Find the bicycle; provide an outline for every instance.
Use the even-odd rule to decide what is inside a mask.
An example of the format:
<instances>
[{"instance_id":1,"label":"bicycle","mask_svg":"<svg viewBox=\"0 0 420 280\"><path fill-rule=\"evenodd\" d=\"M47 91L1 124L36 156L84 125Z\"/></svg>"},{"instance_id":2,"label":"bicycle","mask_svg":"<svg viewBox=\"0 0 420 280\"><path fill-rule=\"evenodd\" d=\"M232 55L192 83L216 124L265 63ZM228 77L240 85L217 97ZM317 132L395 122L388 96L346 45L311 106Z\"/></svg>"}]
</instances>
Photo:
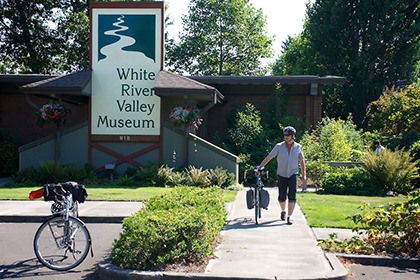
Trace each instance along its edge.
<instances>
[{"instance_id":1,"label":"bicycle","mask_svg":"<svg viewBox=\"0 0 420 280\"><path fill-rule=\"evenodd\" d=\"M261 208L268 209L269 200L269 196L268 192L264 189L264 185L262 181L262 176L266 176L266 179L268 179L268 171L258 170L258 168L253 169L245 170L244 175L244 181L247 182L247 173L251 171L255 173L254 174L256 181L254 185L250 186L250 190L247 193L247 202L252 199L252 204L247 207L250 209L254 208L255 216L255 224L258 224L258 221L261 217ZM264 191L264 196L263 194Z\"/></svg>"},{"instance_id":2,"label":"bicycle","mask_svg":"<svg viewBox=\"0 0 420 280\"><path fill-rule=\"evenodd\" d=\"M38 229L35 234L33 244L34 251L37 258L43 265L52 270L65 271L76 267L84 261L90 249L93 258L92 242L90 234L86 226L78 217L78 201L73 199L73 195L71 187L64 188L62 184L47 184L41 189L30 193L31 200L43 196L46 201L52 200L51 211L53 216L47 219Z\"/></svg>"}]
</instances>

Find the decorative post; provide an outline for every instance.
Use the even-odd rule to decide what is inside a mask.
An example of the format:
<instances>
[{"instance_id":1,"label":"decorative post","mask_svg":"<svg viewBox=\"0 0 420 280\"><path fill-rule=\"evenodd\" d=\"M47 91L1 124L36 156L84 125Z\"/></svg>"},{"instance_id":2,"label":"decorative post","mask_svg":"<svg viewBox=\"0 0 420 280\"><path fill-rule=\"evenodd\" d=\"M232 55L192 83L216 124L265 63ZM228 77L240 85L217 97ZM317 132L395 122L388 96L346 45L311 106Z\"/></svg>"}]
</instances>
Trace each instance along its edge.
<instances>
[{"instance_id":1,"label":"decorative post","mask_svg":"<svg viewBox=\"0 0 420 280\"><path fill-rule=\"evenodd\" d=\"M194 127L196 130L201 125L202 121L201 114L201 110L195 108L178 106L174 108L171 112L169 116L171 122L173 126L183 129L184 133L184 149L185 153L184 162L184 167L188 166L189 159L188 147L189 149L188 143L189 141L188 136L191 128Z\"/></svg>"}]
</instances>

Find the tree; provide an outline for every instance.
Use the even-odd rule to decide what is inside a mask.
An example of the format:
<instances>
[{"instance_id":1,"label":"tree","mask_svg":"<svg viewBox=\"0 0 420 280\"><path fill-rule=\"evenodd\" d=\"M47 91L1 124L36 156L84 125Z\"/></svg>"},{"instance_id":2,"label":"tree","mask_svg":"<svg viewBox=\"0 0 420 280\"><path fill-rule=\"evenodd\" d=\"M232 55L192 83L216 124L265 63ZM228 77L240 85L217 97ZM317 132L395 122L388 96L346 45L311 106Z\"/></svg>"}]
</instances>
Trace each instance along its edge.
<instances>
[{"instance_id":1,"label":"tree","mask_svg":"<svg viewBox=\"0 0 420 280\"><path fill-rule=\"evenodd\" d=\"M370 103L367 108L366 119L371 130L376 130L385 135L400 135L412 132L420 133L420 87L414 84L403 88L392 88L384 91L380 98Z\"/></svg>"},{"instance_id":2,"label":"tree","mask_svg":"<svg viewBox=\"0 0 420 280\"><path fill-rule=\"evenodd\" d=\"M274 63L272 67L272 71L274 75L298 75L303 74L316 73L318 70L311 60L307 58L314 57L313 50L310 46L309 40L302 33L292 37L288 37L283 43L282 50L282 54Z\"/></svg>"},{"instance_id":3,"label":"tree","mask_svg":"<svg viewBox=\"0 0 420 280\"><path fill-rule=\"evenodd\" d=\"M63 0L59 1L47 0L22 1L18 0L1 0L0 5L0 52L1 56L0 63L2 72L19 73L39 73L43 74L55 72L64 72L74 69L79 69L87 66L88 58L88 5L86 0Z\"/></svg>"},{"instance_id":4,"label":"tree","mask_svg":"<svg viewBox=\"0 0 420 280\"><path fill-rule=\"evenodd\" d=\"M365 110L368 103L378 98L386 85L390 85L399 79L409 79L413 77L414 68L419 58L419 6L417 0L373 0L369 1L359 0L340 0L336 1L317 0L313 5L307 5L307 18L301 38L296 38L294 45L298 50L292 48L293 43L283 55L279 62L283 64L280 69L286 69L286 74L338 75L346 77L347 81L340 93L334 90L334 98L329 99L336 105L328 107L335 111L329 117L347 117L348 113L352 113L356 124L361 125L363 121ZM299 59L287 59L294 56Z\"/></svg>"},{"instance_id":5,"label":"tree","mask_svg":"<svg viewBox=\"0 0 420 280\"><path fill-rule=\"evenodd\" d=\"M232 0L228 1L220 0L190 0L188 15L183 16L183 26L184 30L180 35L180 44L173 43L167 46L167 54L169 58L170 69L181 73L185 71L194 75L256 75L263 74L265 70L261 66L260 59L268 57L272 54L271 45L273 40L268 37L265 29L266 21L261 9L256 10L247 0Z\"/></svg>"}]
</instances>

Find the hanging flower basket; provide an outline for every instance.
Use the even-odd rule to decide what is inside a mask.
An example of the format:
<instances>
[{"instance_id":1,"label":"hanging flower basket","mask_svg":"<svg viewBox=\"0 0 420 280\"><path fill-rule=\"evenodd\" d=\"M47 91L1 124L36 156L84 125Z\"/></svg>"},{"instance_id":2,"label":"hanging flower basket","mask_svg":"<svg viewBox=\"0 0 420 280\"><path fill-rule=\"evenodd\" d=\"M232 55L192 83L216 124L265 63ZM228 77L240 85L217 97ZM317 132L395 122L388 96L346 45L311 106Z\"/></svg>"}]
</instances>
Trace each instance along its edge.
<instances>
[{"instance_id":1,"label":"hanging flower basket","mask_svg":"<svg viewBox=\"0 0 420 280\"><path fill-rule=\"evenodd\" d=\"M55 103L50 102L42 106L37 112L37 122L38 126L43 127L53 123L58 127L62 127L64 125L69 122L72 116L72 112L71 109L61 104Z\"/></svg>"},{"instance_id":2,"label":"hanging flower basket","mask_svg":"<svg viewBox=\"0 0 420 280\"><path fill-rule=\"evenodd\" d=\"M183 107L179 106L174 108L171 112L169 116L171 122L173 126L180 128L184 128L193 127L196 129L200 126L202 122L201 115L201 110L188 107Z\"/></svg>"}]
</instances>

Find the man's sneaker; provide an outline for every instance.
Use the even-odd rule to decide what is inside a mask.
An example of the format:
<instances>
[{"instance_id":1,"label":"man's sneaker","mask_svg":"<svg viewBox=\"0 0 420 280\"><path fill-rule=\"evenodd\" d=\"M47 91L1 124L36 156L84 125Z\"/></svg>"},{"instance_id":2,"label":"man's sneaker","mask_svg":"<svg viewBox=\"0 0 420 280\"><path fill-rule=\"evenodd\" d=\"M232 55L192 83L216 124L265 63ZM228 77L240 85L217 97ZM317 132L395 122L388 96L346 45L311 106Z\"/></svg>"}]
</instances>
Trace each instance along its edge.
<instances>
[{"instance_id":1,"label":"man's sneaker","mask_svg":"<svg viewBox=\"0 0 420 280\"><path fill-rule=\"evenodd\" d=\"M293 224L293 220L291 216L287 217L287 223L288 225L292 225Z\"/></svg>"},{"instance_id":2,"label":"man's sneaker","mask_svg":"<svg viewBox=\"0 0 420 280\"><path fill-rule=\"evenodd\" d=\"M284 221L286 220L286 212L284 211L282 211L280 217L281 220Z\"/></svg>"}]
</instances>

